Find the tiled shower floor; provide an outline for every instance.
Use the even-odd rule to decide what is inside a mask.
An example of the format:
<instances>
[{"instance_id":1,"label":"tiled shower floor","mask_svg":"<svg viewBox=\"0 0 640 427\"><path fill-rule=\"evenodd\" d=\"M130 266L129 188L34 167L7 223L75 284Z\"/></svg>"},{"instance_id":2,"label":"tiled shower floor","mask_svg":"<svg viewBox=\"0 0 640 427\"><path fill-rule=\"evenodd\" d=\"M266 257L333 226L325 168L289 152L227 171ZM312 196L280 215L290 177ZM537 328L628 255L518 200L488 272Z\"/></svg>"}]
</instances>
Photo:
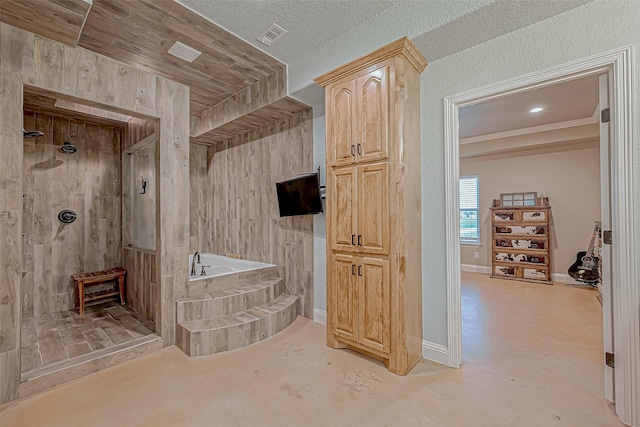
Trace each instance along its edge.
<instances>
[{"instance_id":1,"label":"tiled shower floor","mask_svg":"<svg viewBox=\"0 0 640 427\"><path fill-rule=\"evenodd\" d=\"M128 306L122 306L113 301L109 301L98 305L86 307L83 315L79 315L77 311L65 311L44 315L29 319L23 319L22 328L21 361L23 373L44 367L95 351L133 340L146 335L152 334L155 328L153 323L143 317Z\"/></svg>"}]
</instances>

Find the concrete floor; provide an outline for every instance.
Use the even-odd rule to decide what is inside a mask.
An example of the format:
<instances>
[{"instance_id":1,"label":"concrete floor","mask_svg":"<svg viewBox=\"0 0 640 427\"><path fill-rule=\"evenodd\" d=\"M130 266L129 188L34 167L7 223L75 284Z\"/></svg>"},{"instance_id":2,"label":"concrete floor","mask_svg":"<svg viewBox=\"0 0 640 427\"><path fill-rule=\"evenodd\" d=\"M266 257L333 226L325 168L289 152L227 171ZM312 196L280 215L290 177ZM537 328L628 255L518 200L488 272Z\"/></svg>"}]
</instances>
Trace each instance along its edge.
<instances>
[{"instance_id":1,"label":"concrete floor","mask_svg":"<svg viewBox=\"0 0 640 427\"><path fill-rule=\"evenodd\" d=\"M300 318L283 332L260 343L240 350L190 359L175 347L91 375L48 392L10 405L0 415L1 426L330 426L572 426L622 426L603 397L601 309L592 290L490 279L476 274L463 273L464 366L460 369L451 369L423 360L407 377L399 377L387 372L383 365L345 350L331 350L324 345L325 326Z\"/></svg>"}]
</instances>

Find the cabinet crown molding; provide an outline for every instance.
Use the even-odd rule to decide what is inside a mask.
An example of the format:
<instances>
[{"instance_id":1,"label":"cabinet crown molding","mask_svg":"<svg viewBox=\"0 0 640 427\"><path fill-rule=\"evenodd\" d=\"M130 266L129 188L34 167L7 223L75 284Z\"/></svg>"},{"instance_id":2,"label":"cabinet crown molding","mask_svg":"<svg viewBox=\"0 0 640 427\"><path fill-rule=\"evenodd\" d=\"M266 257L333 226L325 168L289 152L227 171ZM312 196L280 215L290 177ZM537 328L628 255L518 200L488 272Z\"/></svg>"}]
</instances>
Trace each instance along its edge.
<instances>
[{"instance_id":1,"label":"cabinet crown molding","mask_svg":"<svg viewBox=\"0 0 640 427\"><path fill-rule=\"evenodd\" d=\"M398 56L403 56L421 74L428 64L424 57L409 38L405 36L380 48L373 52L367 55L357 59L324 74L314 79L314 82L324 87L347 76L358 72L370 66L390 58Z\"/></svg>"}]
</instances>

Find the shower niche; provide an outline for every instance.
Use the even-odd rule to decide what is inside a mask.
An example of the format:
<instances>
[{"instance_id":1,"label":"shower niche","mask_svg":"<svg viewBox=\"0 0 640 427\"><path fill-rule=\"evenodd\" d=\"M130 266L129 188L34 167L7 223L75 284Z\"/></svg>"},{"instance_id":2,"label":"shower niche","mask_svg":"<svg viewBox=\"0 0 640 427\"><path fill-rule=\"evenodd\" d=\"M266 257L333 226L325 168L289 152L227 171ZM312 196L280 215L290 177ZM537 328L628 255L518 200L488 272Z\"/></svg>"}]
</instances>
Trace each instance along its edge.
<instances>
[{"instance_id":1,"label":"shower niche","mask_svg":"<svg viewBox=\"0 0 640 427\"><path fill-rule=\"evenodd\" d=\"M136 142L128 148L123 151L122 162L123 190L123 241L126 247L149 251L155 251L156 245L156 171L157 133L156 131Z\"/></svg>"}]
</instances>

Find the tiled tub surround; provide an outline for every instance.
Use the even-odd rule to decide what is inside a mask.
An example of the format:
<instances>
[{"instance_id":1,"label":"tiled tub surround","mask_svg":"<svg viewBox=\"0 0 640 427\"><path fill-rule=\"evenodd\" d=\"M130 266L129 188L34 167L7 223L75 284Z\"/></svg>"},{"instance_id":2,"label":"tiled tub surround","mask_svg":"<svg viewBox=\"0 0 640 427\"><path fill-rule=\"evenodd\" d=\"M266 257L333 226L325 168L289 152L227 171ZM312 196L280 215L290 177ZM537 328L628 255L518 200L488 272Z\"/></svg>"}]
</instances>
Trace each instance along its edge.
<instances>
[{"instance_id":1,"label":"tiled tub surround","mask_svg":"<svg viewBox=\"0 0 640 427\"><path fill-rule=\"evenodd\" d=\"M279 332L291 324L297 316L298 298L284 293L284 281L278 276L276 266L267 266L249 271L228 274L190 282L190 295L192 295L192 285L197 284L192 297L177 301L177 316L176 345L190 356L198 356L236 349L258 342ZM202 282L206 287L199 286Z\"/></svg>"},{"instance_id":2,"label":"tiled tub surround","mask_svg":"<svg viewBox=\"0 0 640 427\"><path fill-rule=\"evenodd\" d=\"M205 253L200 255L200 263L195 264L195 276L190 276L188 286L189 297L193 297L207 294L210 292L237 286L248 283L278 277L277 267L271 264L254 261L230 258L219 255ZM193 255L189 255L189 266L192 266ZM206 275L202 276L201 272L204 265Z\"/></svg>"}]
</instances>

